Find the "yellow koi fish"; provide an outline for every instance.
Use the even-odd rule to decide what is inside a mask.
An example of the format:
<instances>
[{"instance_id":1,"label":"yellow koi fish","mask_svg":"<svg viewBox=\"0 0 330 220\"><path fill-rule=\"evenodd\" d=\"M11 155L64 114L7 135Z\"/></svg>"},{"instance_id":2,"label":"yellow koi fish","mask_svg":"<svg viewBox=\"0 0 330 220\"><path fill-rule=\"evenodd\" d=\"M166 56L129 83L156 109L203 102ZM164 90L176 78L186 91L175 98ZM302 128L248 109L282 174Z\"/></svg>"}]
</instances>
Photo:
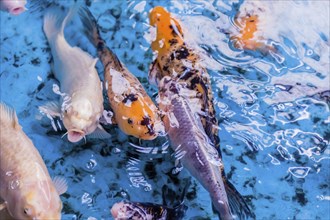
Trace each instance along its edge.
<instances>
[{"instance_id":1,"label":"yellow koi fish","mask_svg":"<svg viewBox=\"0 0 330 220\"><path fill-rule=\"evenodd\" d=\"M62 203L59 196L66 191L67 187L66 181L59 177L52 180L49 175L48 171L42 158L30 139L26 135L19 124L14 110L0 102L0 128L1 132L0 139L0 198L3 202L0 206L0 210L5 209L14 219L21 220L37 220L46 219L61 220Z\"/></svg>"},{"instance_id":2,"label":"yellow koi fish","mask_svg":"<svg viewBox=\"0 0 330 220\"><path fill-rule=\"evenodd\" d=\"M158 6L153 9L150 14L150 24L157 27L157 31L156 40L153 41L151 46L153 50L158 52L158 55L152 66L149 76L149 81L158 84L159 80L165 76L169 76L176 81L185 83L186 87L185 92L189 98L190 105L195 107L194 109L200 118L204 129L206 133L215 146L219 147L218 125L213 104L213 95L211 89L210 78L206 69L200 65L200 58L193 50L188 47L184 41L182 29L178 21L168 12L163 8Z\"/></svg>"},{"instance_id":3,"label":"yellow koi fish","mask_svg":"<svg viewBox=\"0 0 330 220\"><path fill-rule=\"evenodd\" d=\"M43 28L49 43L54 61L53 66L54 75L60 83L60 87L61 103L55 103L53 102L39 108L41 112L53 117L57 116L61 118L67 131L67 137L70 142L77 142L91 134L96 137L105 138L110 137L98 122L103 113L103 98L101 82L95 67L97 60L90 55L79 48L70 46L64 36L64 28L77 9L76 7L71 8L68 14L64 16L62 11L53 6L45 13Z\"/></svg>"},{"instance_id":4,"label":"yellow koi fish","mask_svg":"<svg viewBox=\"0 0 330 220\"><path fill-rule=\"evenodd\" d=\"M213 100L209 76L205 68L200 65L199 58L193 50L189 48L184 41L182 29L177 21L164 8L157 6L150 13L150 24L157 27L157 38L152 44L152 49L158 52L158 56L150 72L149 79L157 84L159 89L159 107L165 115L163 119L166 133L168 134L172 147L175 152L176 158L201 184L209 193L214 207L222 220L241 219L245 219L252 215L247 205L242 197L230 182L226 179L224 171L224 165L217 148L219 143L216 126L217 122L213 105Z\"/></svg>"},{"instance_id":5,"label":"yellow koi fish","mask_svg":"<svg viewBox=\"0 0 330 220\"><path fill-rule=\"evenodd\" d=\"M81 8L80 13L81 19L85 27L85 32L89 39L97 49L98 55L102 62L104 67L105 87L106 88L110 105L114 113L115 121L123 132L141 139L147 140L151 140L163 133L164 129L160 118L158 114L158 109L148 95L139 81L120 61L117 57L106 45L105 41L101 38L96 20L87 8Z\"/></svg>"}]
</instances>

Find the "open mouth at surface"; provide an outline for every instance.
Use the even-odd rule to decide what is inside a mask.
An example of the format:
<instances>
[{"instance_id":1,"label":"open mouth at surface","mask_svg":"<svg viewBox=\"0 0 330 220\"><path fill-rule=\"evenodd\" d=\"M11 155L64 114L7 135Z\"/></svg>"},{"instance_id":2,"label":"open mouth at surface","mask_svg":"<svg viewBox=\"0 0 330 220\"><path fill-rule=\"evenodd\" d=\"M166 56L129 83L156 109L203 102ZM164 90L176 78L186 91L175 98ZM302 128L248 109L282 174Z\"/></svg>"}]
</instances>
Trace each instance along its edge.
<instances>
[{"instance_id":1,"label":"open mouth at surface","mask_svg":"<svg viewBox=\"0 0 330 220\"><path fill-rule=\"evenodd\" d=\"M74 143L79 141L84 138L85 134L84 132L80 130L72 129L73 130L69 130L68 133L68 139L69 141Z\"/></svg>"}]
</instances>

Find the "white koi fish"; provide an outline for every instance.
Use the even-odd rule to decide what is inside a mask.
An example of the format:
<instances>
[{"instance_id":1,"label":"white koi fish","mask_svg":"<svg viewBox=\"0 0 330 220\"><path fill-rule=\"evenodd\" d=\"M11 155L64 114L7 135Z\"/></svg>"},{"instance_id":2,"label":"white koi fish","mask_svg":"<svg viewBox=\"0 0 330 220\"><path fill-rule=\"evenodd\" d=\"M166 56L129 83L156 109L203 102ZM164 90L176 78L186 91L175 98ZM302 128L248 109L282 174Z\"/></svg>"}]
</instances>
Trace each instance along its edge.
<instances>
[{"instance_id":1,"label":"white koi fish","mask_svg":"<svg viewBox=\"0 0 330 220\"><path fill-rule=\"evenodd\" d=\"M69 20L75 13L77 7L73 7L65 17L59 8L51 7L46 13L44 20L44 24L43 28L49 43L53 57L53 69L55 76L60 83L60 89L62 93L61 104L48 103L48 105L40 107L41 112L53 117L60 116L67 131L68 139L71 142L78 142L87 135L92 134L97 137L106 138L111 135L107 134L98 122L103 112L103 98L101 82L95 67L97 60L90 55L79 48L70 46L64 36L64 29Z\"/></svg>"},{"instance_id":2,"label":"white koi fish","mask_svg":"<svg viewBox=\"0 0 330 220\"><path fill-rule=\"evenodd\" d=\"M67 190L67 185L65 180L60 177L56 177L53 181L50 177L48 171L42 158L30 139L26 135L19 124L15 111L4 104L0 102L0 126L1 130L0 141L0 201L3 201L0 205L0 210L7 209L8 213L15 219L24 220L35 220L48 219L57 220L61 218L62 203L59 196Z\"/></svg>"}]
</instances>

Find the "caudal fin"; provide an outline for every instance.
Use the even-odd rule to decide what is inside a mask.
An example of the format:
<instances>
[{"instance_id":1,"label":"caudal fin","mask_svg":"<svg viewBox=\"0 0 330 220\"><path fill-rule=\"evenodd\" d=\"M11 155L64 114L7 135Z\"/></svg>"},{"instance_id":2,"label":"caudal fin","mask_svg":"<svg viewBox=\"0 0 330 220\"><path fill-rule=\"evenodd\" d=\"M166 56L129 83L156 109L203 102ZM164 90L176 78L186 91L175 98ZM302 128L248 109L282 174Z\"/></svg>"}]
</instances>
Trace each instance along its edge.
<instances>
[{"instance_id":1,"label":"caudal fin","mask_svg":"<svg viewBox=\"0 0 330 220\"><path fill-rule=\"evenodd\" d=\"M96 47L99 54L99 56L103 63L107 63L107 59L110 57L114 62L113 66L122 68L122 65L118 58L113 52L111 49L106 46L106 43L102 38L99 32L98 25L96 20L90 11L87 7L81 7L79 10L79 15L84 27L84 32L91 43Z\"/></svg>"},{"instance_id":2,"label":"caudal fin","mask_svg":"<svg viewBox=\"0 0 330 220\"><path fill-rule=\"evenodd\" d=\"M47 38L49 42L50 41L56 37L59 36L64 36L64 29L66 25L72 18L80 6L77 4L71 8L67 14L60 8L56 6L51 6L49 9L48 8L44 17L44 21L43 28Z\"/></svg>"},{"instance_id":3,"label":"caudal fin","mask_svg":"<svg viewBox=\"0 0 330 220\"><path fill-rule=\"evenodd\" d=\"M98 29L98 25L96 20L90 11L87 7L81 7L78 13L79 13L79 15L84 27L84 32L91 43L92 43L96 48L99 44L101 48L101 46L105 46L105 42L104 41L101 37Z\"/></svg>"},{"instance_id":4,"label":"caudal fin","mask_svg":"<svg viewBox=\"0 0 330 220\"><path fill-rule=\"evenodd\" d=\"M231 211L234 216L236 216L236 219L242 220L249 219L255 219L255 217L254 213L252 213L249 207L242 196L240 194L231 183L227 180L226 179L224 183L229 202L229 204Z\"/></svg>"}]
</instances>

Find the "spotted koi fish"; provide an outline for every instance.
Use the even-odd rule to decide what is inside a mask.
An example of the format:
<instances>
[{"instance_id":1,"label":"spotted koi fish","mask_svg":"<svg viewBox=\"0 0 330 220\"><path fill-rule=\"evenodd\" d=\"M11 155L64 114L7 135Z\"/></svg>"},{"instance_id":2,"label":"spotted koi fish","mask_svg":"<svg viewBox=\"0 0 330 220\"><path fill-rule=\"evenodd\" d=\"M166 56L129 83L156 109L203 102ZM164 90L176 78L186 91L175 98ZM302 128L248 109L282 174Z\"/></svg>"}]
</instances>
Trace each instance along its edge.
<instances>
[{"instance_id":1,"label":"spotted koi fish","mask_svg":"<svg viewBox=\"0 0 330 220\"><path fill-rule=\"evenodd\" d=\"M162 220L170 220L174 219L178 220L183 219L185 212L187 208L185 205L181 204L179 206L172 208L166 206L150 203L143 203L127 201L123 201L121 202L115 203L111 209L111 213L114 219L123 220L127 219L134 220Z\"/></svg>"},{"instance_id":2,"label":"spotted koi fish","mask_svg":"<svg viewBox=\"0 0 330 220\"><path fill-rule=\"evenodd\" d=\"M204 130L216 147L218 147L220 141L218 135L218 123L215 114L215 110L213 104L213 97L211 89L210 78L205 68L200 63L200 58L184 41L182 29L178 21L174 18L166 11L161 7L155 7L150 14L150 24L153 26L157 26L157 37L155 41L153 41L151 46L153 50L158 52L158 56L152 65L149 76L149 80L151 83L158 84L159 79L161 79L165 76L169 76L176 81L185 83L187 96L190 96L190 104L193 105L200 117Z\"/></svg>"},{"instance_id":3,"label":"spotted koi fish","mask_svg":"<svg viewBox=\"0 0 330 220\"><path fill-rule=\"evenodd\" d=\"M210 86L210 79L205 68L202 67L198 61L198 56L184 42L182 30L179 23L163 7L155 7L150 14L150 23L157 27L157 38L152 44L152 49L158 51L158 56L149 75L149 79L154 81L158 85L159 91L159 107L164 113L164 125L177 159L201 184L210 194L213 205L222 220L237 219L246 219L253 215L242 197L230 182L225 177L223 162L216 147L219 143L216 129L213 129L217 123L212 102L213 101L212 92Z\"/></svg>"},{"instance_id":4,"label":"spotted koi fish","mask_svg":"<svg viewBox=\"0 0 330 220\"><path fill-rule=\"evenodd\" d=\"M105 85L111 107L114 113L115 121L123 132L141 139L147 140L151 140L162 134L164 129L160 118L158 114L158 109L150 98L137 78L124 66L113 52L106 45L105 41L101 38L96 20L87 8L82 8L79 12L81 19L84 24L86 33L90 41L94 44L97 49L98 55L104 66Z\"/></svg>"}]
</instances>

